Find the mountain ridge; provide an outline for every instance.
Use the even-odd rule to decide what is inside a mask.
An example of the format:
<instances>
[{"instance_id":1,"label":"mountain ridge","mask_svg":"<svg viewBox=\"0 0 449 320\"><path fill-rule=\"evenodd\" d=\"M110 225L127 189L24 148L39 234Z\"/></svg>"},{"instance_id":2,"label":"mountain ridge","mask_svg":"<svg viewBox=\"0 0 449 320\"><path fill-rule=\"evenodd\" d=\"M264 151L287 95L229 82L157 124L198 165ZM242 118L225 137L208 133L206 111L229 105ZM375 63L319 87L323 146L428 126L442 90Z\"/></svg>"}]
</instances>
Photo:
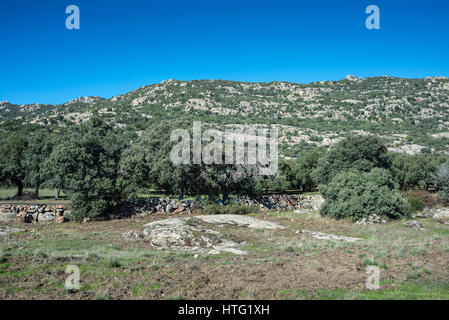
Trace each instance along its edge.
<instances>
[{"instance_id":1,"label":"mountain ridge","mask_svg":"<svg viewBox=\"0 0 449 320\"><path fill-rule=\"evenodd\" d=\"M385 76L363 78L349 75L345 79L303 83L296 83L285 81L259 82L248 82L212 79L187 81L171 79L165 80L160 83L147 85L109 99L96 96L80 97L58 105L42 104L31 104L15 105L6 101L0 102L0 123L15 121L46 126L57 126L78 125L96 114L104 118L114 126L137 132L144 130L154 122L179 119L198 120L218 126L277 125L281 128L281 138L287 146L310 144L325 147L333 144L340 137L350 133L377 134L389 139L392 148L410 145L420 152L425 148L433 152L448 152L446 134L449 130L449 79L441 76L411 79Z\"/></svg>"}]
</instances>

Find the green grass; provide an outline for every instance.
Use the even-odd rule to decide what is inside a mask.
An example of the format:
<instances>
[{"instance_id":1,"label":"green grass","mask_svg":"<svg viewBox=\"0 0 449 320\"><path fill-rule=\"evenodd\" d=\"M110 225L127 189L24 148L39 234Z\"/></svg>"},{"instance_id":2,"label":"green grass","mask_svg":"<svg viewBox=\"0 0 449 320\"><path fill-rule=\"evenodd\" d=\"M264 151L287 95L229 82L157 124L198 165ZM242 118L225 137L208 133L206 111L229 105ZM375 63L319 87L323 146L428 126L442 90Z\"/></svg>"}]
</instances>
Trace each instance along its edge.
<instances>
[{"instance_id":1,"label":"green grass","mask_svg":"<svg viewBox=\"0 0 449 320\"><path fill-rule=\"evenodd\" d=\"M314 292L313 299L326 300L343 300L347 299L366 300L423 300L434 299L449 300L449 282L441 283L433 283L429 281L410 281L399 284L393 289L382 289L382 282L379 290L365 290L359 291L351 290L353 291L345 290L317 290Z\"/></svg>"},{"instance_id":2,"label":"green grass","mask_svg":"<svg viewBox=\"0 0 449 320\"><path fill-rule=\"evenodd\" d=\"M425 253L436 249L449 250L448 228L429 219L423 222L427 230L421 231L404 227L400 221L377 225L360 226L322 217L316 212L298 215L291 212L272 212L263 214L291 227L283 230L252 230L227 226L220 227L220 232L228 238L247 242L243 249L252 253L238 262L242 265L259 266L275 263L291 263L298 256L315 261L319 264L320 254L350 254L352 265L363 266L375 265L392 273L399 267L394 259L406 260L402 265L404 283L382 283L379 291L366 290L361 282L359 289L345 290L311 289L307 292L299 290L301 285L281 288L276 287L266 296L256 288L248 286L241 291L239 297L247 299L257 298L308 299L449 299L449 284L447 280L449 265L425 260ZM111 286L124 287L135 296L155 297L162 288L165 293L170 291L167 279L174 285L180 273L192 271L184 270L184 266L192 263L207 266L226 266L236 264L237 257L229 252L216 255L199 254L197 258L189 251L168 251L156 250L139 242L115 242L125 230L138 229L144 223L130 220L123 228L111 227L103 222L84 226L70 222L66 224L47 226L32 225L33 230L0 239L0 292L32 291L37 296L47 296L52 290L63 291L65 265L72 264L79 266L81 274L90 280L80 290L93 294L90 298L101 299L115 298L113 292L107 291L101 280L105 278L114 279ZM364 238L358 243L330 242L296 234L295 231L301 228ZM177 299L191 293L173 290L162 299ZM29 277L40 274L43 283L21 282L23 277ZM192 219L187 223L195 224L196 220Z\"/></svg>"},{"instance_id":3,"label":"green grass","mask_svg":"<svg viewBox=\"0 0 449 320\"><path fill-rule=\"evenodd\" d=\"M0 200L5 200L8 198L14 197L17 193L17 188L11 187L0 187ZM44 188L39 190L39 199L46 200L54 200L55 198L55 190L53 189L48 189ZM35 192L34 191L34 189L30 188L26 188L23 190L23 194L27 194ZM66 196L62 191L59 196L59 200L67 200Z\"/></svg>"}]
</instances>

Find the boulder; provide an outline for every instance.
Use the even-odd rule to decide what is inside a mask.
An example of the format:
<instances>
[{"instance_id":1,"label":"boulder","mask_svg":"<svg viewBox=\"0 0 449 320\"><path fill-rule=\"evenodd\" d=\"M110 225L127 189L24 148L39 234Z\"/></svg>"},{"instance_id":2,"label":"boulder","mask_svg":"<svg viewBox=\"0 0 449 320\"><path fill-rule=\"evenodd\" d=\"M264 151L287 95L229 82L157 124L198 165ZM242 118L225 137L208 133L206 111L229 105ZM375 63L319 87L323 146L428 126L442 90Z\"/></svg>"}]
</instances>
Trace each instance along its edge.
<instances>
[{"instance_id":1,"label":"boulder","mask_svg":"<svg viewBox=\"0 0 449 320\"><path fill-rule=\"evenodd\" d=\"M424 230L424 228L421 223L416 220L410 220L404 223L404 225L408 227L420 230Z\"/></svg>"},{"instance_id":2,"label":"boulder","mask_svg":"<svg viewBox=\"0 0 449 320\"><path fill-rule=\"evenodd\" d=\"M68 219L64 217L64 216L60 216L56 218L55 221L57 223L63 223L69 220L66 220Z\"/></svg>"},{"instance_id":3,"label":"boulder","mask_svg":"<svg viewBox=\"0 0 449 320\"><path fill-rule=\"evenodd\" d=\"M174 209L172 205L170 204L168 204L165 209L166 214L167 213L170 213L174 211Z\"/></svg>"},{"instance_id":4,"label":"boulder","mask_svg":"<svg viewBox=\"0 0 449 320\"><path fill-rule=\"evenodd\" d=\"M21 211L17 216L17 218L19 222L28 223L32 223L34 220L33 214L27 212Z\"/></svg>"},{"instance_id":5,"label":"boulder","mask_svg":"<svg viewBox=\"0 0 449 320\"><path fill-rule=\"evenodd\" d=\"M178 213L182 213L180 212L186 211L186 207L182 206L179 206L173 213L177 214Z\"/></svg>"},{"instance_id":6,"label":"boulder","mask_svg":"<svg viewBox=\"0 0 449 320\"><path fill-rule=\"evenodd\" d=\"M209 223L221 225L225 225L241 227L246 227L254 229L282 229L286 227L276 223L262 220L243 215L225 214L219 214L217 215L211 215L195 216L195 218L203 221Z\"/></svg>"},{"instance_id":7,"label":"boulder","mask_svg":"<svg viewBox=\"0 0 449 320\"><path fill-rule=\"evenodd\" d=\"M53 212L44 212L46 213L39 214L38 218L38 222L50 222L54 220L55 220L56 216L57 215Z\"/></svg>"},{"instance_id":8,"label":"boulder","mask_svg":"<svg viewBox=\"0 0 449 320\"><path fill-rule=\"evenodd\" d=\"M232 240L227 238L218 231L202 226L200 220L193 218L173 218L152 222L144 225L143 237L152 246L158 249L165 250L165 249L186 250L197 252L224 251L230 252L231 251L237 254L246 254L247 252L237 249L245 243L243 242L238 242L234 239Z\"/></svg>"},{"instance_id":9,"label":"boulder","mask_svg":"<svg viewBox=\"0 0 449 320\"><path fill-rule=\"evenodd\" d=\"M372 214L367 217L361 219L357 221L356 220L356 224L366 225L369 224L375 224L386 223L386 220L384 219L380 216L376 214Z\"/></svg>"},{"instance_id":10,"label":"boulder","mask_svg":"<svg viewBox=\"0 0 449 320\"><path fill-rule=\"evenodd\" d=\"M440 219L449 219L449 208L438 208L440 209L436 209L433 211L431 213L433 217L433 218Z\"/></svg>"},{"instance_id":11,"label":"boulder","mask_svg":"<svg viewBox=\"0 0 449 320\"><path fill-rule=\"evenodd\" d=\"M299 230L295 232L298 234L305 234L321 240L327 240L339 242L355 242L360 241L363 239L359 238L345 236L341 236L330 234L315 231L305 230Z\"/></svg>"},{"instance_id":12,"label":"boulder","mask_svg":"<svg viewBox=\"0 0 449 320\"><path fill-rule=\"evenodd\" d=\"M7 226L0 226L0 236L6 236L4 235L12 234L25 231L26 230L16 228L12 228Z\"/></svg>"},{"instance_id":13,"label":"boulder","mask_svg":"<svg viewBox=\"0 0 449 320\"><path fill-rule=\"evenodd\" d=\"M144 238L143 234L138 232L132 231L133 230L123 233L123 238L126 240L140 240Z\"/></svg>"},{"instance_id":14,"label":"boulder","mask_svg":"<svg viewBox=\"0 0 449 320\"><path fill-rule=\"evenodd\" d=\"M5 221L12 221L17 219L17 214L13 212L1 212L0 215L0 220Z\"/></svg>"}]
</instances>

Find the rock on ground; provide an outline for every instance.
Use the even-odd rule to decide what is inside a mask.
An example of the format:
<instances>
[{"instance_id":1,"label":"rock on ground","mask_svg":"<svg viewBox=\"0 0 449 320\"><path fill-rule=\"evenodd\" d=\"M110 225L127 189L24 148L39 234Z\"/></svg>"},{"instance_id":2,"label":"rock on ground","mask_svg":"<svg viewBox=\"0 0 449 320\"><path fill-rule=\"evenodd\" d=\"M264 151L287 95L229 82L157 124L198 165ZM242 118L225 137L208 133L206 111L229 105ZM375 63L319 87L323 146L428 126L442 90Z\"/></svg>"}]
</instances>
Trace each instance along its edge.
<instances>
[{"instance_id":1,"label":"rock on ground","mask_svg":"<svg viewBox=\"0 0 449 320\"><path fill-rule=\"evenodd\" d=\"M5 226L0 226L0 236L2 236L6 235L20 232L24 231L23 229L13 228Z\"/></svg>"},{"instance_id":2,"label":"rock on ground","mask_svg":"<svg viewBox=\"0 0 449 320\"><path fill-rule=\"evenodd\" d=\"M154 247L161 249L189 250L197 252L209 252L212 254L222 251L227 252L232 252L238 254L245 254L248 252L238 249L238 248L244 245L244 242L237 242L227 238L217 231L202 226L199 219L194 218L171 218L149 223L144 225L143 238L148 241ZM131 237L138 238L134 233ZM126 235L129 237L129 233Z\"/></svg>"},{"instance_id":3,"label":"rock on ground","mask_svg":"<svg viewBox=\"0 0 449 320\"><path fill-rule=\"evenodd\" d=\"M123 234L124 239L129 240L142 240L147 241L154 247L160 249L188 250L196 252L204 252L210 254L217 254L221 252L230 252L236 254L247 254L247 252L239 248L246 244L234 239L230 239L218 231L214 230L202 225L202 222L223 226L224 225L257 229L280 229L285 227L279 224L246 216L236 215L211 215L209 216L201 216L177 218L171 218L152 222L144 225L145 229L140 233L133 231L129 231Z\"/></svg>"},{"instance_id":4,"label":"rock on ground","mask_svg":"<svg viewBox=\"0 0 449 320\"><path fill-rule=\"evenodd\" d=\"M424 230L424 228L421 223L416 220L410 220L404 223L404 225L408 227L414 228L420 230Z\"/></svg>"},{"instance_id":5,"label":"rock on ground","mask_svg":"<svg viewBox=\"0 0 449 320\"><path fill-rule=\"evenodd\" d=\"M12 221L17 219L17 214L16 214L13 212L0 212L0 220L3 221Z\"/></svg>"},{"instance_id":6,"label":"rock on ground","mask_svg":"<svg viewBox=\"0 0 449 320\"><path fill-rule=\"evenodd\" d=\"M317 239L324 240L336 241L353 242L361 241L363 239L353 237L341 236L319 232L307 230L299 230L295 233L309 235Z\"/></svg>"},{"instance_id":7,"label":"rock on ground","mask_svg":"<svg viewBox=\"0 0 449 320\"><path fill-rule=\"evenodd\" d=\"M423 212L415 214L412 215L412 218L426 218L445 219L449 219L449 209L448 207L444 207L442 208L434 209L430 209L426 208Z\"/></svg>"},{"instance_id":8,"label":"rock on ground","mask_svg":"<svg viewBox=\"0 0 449 320\"><path fill-rule=\"evenodd\" d=\"M442 219L448 219L449 217L449 208L441 208L439 209L435 209L432 213L433 218Z\"/></svg>"},{"instance_id":9,"label":"rock on ground","mask_svg":"<svg viewBox=\"0 0 449 320\"><path fill-rule=\"evenodd\" d=\"M386 223L386 220L384 219L380 216L376 214L372 214L367 217L361 219L357 221L356 220L356 224L364 225L382 223Z\"/></svg>"},{"instance_id":10,"label":"rock on ground","mask_svg":"<svg viewBox=\"0 0 449 320\"><path fill-rule=\"evenodd\" d=\"M254 229L282 229L286 227L276 223L262 220L254 218L248 216L228 214L220 214L218 215L211 215L195 216L195 218L199 219L205 222L213 224L225 225L242 227L246 227Z\"/></svg>"}]
</instances>

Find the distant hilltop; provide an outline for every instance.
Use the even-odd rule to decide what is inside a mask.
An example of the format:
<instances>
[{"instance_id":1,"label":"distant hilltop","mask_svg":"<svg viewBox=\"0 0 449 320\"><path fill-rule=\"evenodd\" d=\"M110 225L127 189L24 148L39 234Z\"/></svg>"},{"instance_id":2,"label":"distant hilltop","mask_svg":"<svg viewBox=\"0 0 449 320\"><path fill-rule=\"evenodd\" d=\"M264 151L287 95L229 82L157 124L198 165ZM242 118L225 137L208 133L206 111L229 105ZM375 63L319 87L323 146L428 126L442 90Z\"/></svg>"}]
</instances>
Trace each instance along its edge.
<instances>
[{"instance_id":1,"label":"distant hilltop","mask_svg":"<svg viewBox=\"0 0 449 320\"><path fill-rule=\"evenodd\" d=\"M233 126L256 125L263 126L278 125L281 131L281 142L285 145L285 155L293 155L295 148L311 146L328 147L350 132L362 132L366 134L379 134L389 141L392 149L407 152L449 152L447 145L449 126L449 78L440 76L412 79L384 76L363 78L350 74L343 80L314 82L306 84L281 81L265 82L246 82L222 80L200 80L184 81L172 79L139 88L130 92L107 99L94 96L82 97L57 105L33 104L15 105L6 101L0 102L0 124L15 121L25 124L62 127L81 124L96 114L104 118L113 125L124 129L139 132L160 121L193 120L203 121L215 126Z\"/></svg>"}]
</instances>

